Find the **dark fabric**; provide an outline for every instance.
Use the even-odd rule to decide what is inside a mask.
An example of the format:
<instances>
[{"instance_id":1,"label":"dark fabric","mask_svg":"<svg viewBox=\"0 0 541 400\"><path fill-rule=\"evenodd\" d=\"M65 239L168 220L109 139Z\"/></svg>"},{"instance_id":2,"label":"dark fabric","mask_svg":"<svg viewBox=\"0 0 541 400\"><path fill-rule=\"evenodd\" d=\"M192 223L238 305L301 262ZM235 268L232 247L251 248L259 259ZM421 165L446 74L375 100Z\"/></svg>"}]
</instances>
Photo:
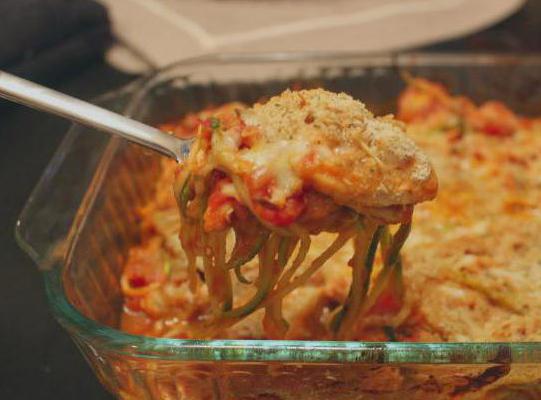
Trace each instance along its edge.
<instances>
[{"instance_id":1,"label":"dark fabric","mask_svg":"<svg viewBox=\"0 0 541 400\"><path fill-rule=\"evenodd\" d=\"M24 204L70 124L61 118L14 104L9 111L0 115L0 400L114 400L100 384L80 353L65 331L53 318L47 305L42 277L33 262L17 245L14 236L14 226ZM70 77L59 80L52 85L57 90L88 101L105 92L116 89L131 81L136 77L116 71L99 60L87 64Z\"/></svg>"},{"instance_id":2,"label":"dark fabric","mask_svg":"<svg viewBox=\"0 0 541 400\"><path fill-rule=\"evenodd\" d=\"M423 48L424 51L445 51L468 52L472 53L481 52L526 53L537 53L541 52L541 1L537 0L528 0L517 12L503 21L485 30L469 35L465 37L436 44Z\"/></svg>"},{"instance_id":3,"label":"dark fabric","mask_svg":"<svg viewBox=\"0 0 541 400\"><path fill-rule=\"evenodd\" d=\"M111 41L111 34L106 10L103 6L92 0L0 0L0 68L31 79L45 81L55 79L61 75L78 69L89 61L100 57Z\"/></svg>"}]
</instances>

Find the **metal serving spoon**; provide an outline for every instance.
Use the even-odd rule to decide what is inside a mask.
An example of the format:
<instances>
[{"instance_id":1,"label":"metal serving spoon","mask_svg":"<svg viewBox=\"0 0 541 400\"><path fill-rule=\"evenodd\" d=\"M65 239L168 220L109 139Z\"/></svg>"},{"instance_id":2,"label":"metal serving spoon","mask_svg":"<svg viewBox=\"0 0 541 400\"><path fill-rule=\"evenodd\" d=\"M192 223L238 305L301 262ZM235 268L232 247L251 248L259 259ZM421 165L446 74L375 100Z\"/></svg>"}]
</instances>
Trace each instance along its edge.
<instances>
[{"instance_id":1,"label":"metal serving spoon","mask_svg":"<svg viewBox=\"0 0 541 400\"><path fill-rule=\"evenodd\" d=\"M182 148L186 141L167 134L155 128L86 102L7 73L0 70L0 97L39 110L54 114L84 125L109 133L117 135L179 161L182 157Z\"/></svg>"}]
</instances>

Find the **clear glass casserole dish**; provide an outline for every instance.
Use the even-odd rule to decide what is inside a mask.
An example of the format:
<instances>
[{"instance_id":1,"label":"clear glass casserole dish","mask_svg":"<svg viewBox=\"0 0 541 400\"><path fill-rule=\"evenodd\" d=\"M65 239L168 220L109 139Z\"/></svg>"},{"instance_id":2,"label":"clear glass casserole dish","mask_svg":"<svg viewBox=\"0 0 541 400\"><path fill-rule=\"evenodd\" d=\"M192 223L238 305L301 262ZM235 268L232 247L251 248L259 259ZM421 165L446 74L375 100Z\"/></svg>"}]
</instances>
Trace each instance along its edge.
<instances>
[{"instance_id":1,"label":"clear glass casserole dish","mask_svg":"<svg viewBox=\"0 0 541 400\"><path fill-rule=\"evenodd\" d=\"M119 278L129 245L137 243L139 233L134 210L152 196L151 183L159 172L158 156L122 141L75 125L67 135L28 201L16 228L17 240L42 269L49 302L55 316L70 334L104 386L121 399L306 399L398 398L541 399L541 343L398 343L246 340L190 340L155 338L130 335L117 330L122 303ZM352 54L262 54L258 55L216 55L178 63L98 100L102 105L151 124L157 124L209 106L237 100L249 103L297 84L307 87L321 86L336 91L344 91L362 100L377 114L393 112L397 95L403 87L403 72L443 82L455 92L472 97L476 101L499 98L518 112L527 115L541 114L541 57L406 54L395 56L363 56Z\"/></svg>"}]
</instances>

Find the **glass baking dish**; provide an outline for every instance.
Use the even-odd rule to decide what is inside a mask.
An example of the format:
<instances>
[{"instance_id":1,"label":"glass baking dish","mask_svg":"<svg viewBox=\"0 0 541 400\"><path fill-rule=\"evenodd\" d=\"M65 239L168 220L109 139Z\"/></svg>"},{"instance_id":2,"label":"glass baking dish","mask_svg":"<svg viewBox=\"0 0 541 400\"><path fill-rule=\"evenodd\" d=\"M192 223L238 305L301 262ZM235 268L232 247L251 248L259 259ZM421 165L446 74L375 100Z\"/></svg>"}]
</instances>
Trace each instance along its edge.
<instances>
[{"instance_id":1,"label":"glass baking dish","mask_svg":"<svg viewBox=\"0 0 541 400\"><path fill-rule=\"evenodd\" d=\"M70 334L104 386L119 398L128 399L363 399L536 399L541 398L541 343L427 343L236 340L189 340L154 338L130 335L117 330L122 301L118 282L127 248L138 241L139 233L134 209L152 197L151 184L159 172L159 156L115 138L75 125L66 136L25 206L15 230L19 243L42 270L49 302L55 317ZM541 115L541 57L484 55L426 54L382 55L278 53L253 55L216 55L182 62L157 72L99 100L99 104L151 124L163 122L209 105L239 100L249 103L289 87L324 87L336 91L344 91L364 101L377 114L393 112L398 92L404 87L403 74L407 73L443 82L455 92L472 97L476 101L502 99L520 114Z\"/></svg>"}]
</instances>

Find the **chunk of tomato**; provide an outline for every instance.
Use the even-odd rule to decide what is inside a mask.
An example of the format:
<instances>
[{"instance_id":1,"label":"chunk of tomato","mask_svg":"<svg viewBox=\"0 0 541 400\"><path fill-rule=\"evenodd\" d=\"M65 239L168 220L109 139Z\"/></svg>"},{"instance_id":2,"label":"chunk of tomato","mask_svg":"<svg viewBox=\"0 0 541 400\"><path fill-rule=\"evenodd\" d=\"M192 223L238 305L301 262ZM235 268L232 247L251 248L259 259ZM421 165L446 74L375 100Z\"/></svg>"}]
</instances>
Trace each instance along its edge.
<instances>
[{"instance_id":1,"label":"chunk of tomato","mask_svg":"<svg viewBox=\"0 0 541 400\"><path fill-rule=\"evenodd\" d=\"M485 103L478 109L476 113L471 116L471 121L473 128L491 136L510 136L519 128L520 122L516 115L502 103L495 101L490 101Z\"/></svg>"},{"instance_id":2,"label":"chunk of tomato","mask_svg":"<svg viewBox=\"0 0 541 400\"><path fill-rule=\"evenodd\" d=\"M389 290L385 290L380 296L370 311L370 314L395 314L399 312L402 307L402 300L400 294Z\"/></svg>"},{"instance_id":3,"label":"chunk of tomato","mask_svg":"<svg viewBox=\"0 0 541 400\"><path fill-rule=\"evenodd\" d=\"M286 226L296 221L305 209L306 205L305 196L301 193L299 194L288 198L283 207L277 207L269 203L263 202L262 201L254 203L254 210L260 218L276 226Z\"/></svg>"},{"instance_id":4,"label":"chunk of tomato","mask_svg":"<svg viewBox=\"0 0 541 400\"><path fill-rule=\"evenodd\" d=\"M206 210L203 217L204 227L205 231L216 231L225 229L230 223L231 219L231 215L234 210L237 201L235 198L224 193L224 186L231 183L231 179L223 177L217 180L214 184L209 197Z\"/></svg>"}]
</instances>

